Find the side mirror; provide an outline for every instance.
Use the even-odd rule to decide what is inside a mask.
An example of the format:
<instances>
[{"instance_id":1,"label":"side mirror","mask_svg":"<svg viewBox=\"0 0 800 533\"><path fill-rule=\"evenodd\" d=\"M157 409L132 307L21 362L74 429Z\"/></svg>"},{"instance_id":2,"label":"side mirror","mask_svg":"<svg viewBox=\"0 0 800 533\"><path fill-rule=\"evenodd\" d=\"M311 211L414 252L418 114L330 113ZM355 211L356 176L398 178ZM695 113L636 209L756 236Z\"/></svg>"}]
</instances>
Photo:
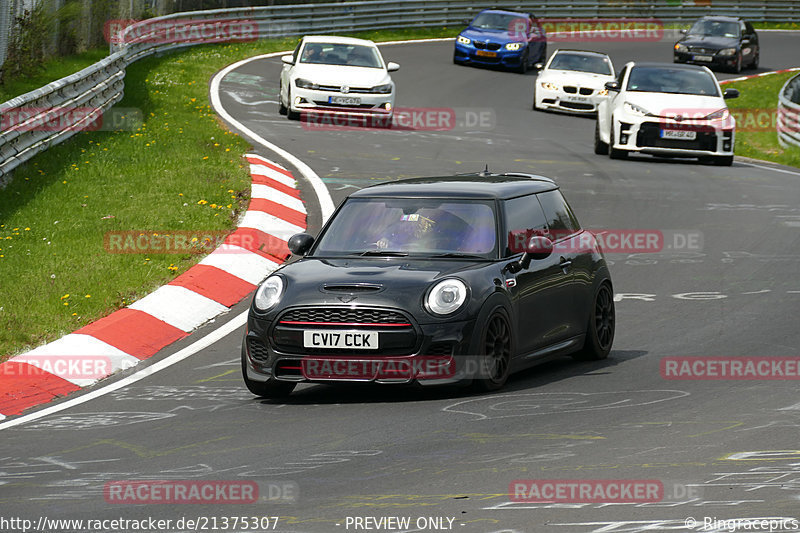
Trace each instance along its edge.
<instances>
[{"instance_id":1,"label":"side mirror","mask_svg":"<svg viewBox=\"0 0 800 533\"><path fill-rule=\"evenodd\" d=\"M609 91L613 91L618 92L619 90L619 82L615 81L610 81L605 83L604 87Z\"/></svg>"},{"instance_id":2,"label":"side mirror","mask_svg":"<svg viewBox=\"0 0 800 533\"><path fill-rule=\"evenodd\" d=\"M686 29L681 29L679 34L686 35L688 34L688 30Z\"/></svg>"},{"instance_id":3,"label":"side mirror","mask_svg":"<svg viewBox=\"0 0 800 533\"><path fill-rule=\"evenodd\" d=\"M305 255L314 243L314 237L306 233L300 233L292 236L288 241L288 247L292 254L300 256Z\"/></svg>"},{"instance_id":4,"label":"side mirror","mask_svg":"<svg viewBox=\"0 0 800 533\"><path fill-rule=\"evenodd\" d=\"M723 93L723 98L726 99L732 99L737 98L741 95L737 89L729 88L731 89L726 89Z\"/></svg>"},{"instance_id":5,"label":"side mirror","mask_svg":"<svg viewBox=\"0 0 800 533\"><path fill-rule=\"evenodd\" d=\"M506 268L514 274L529 267L532 260L540 260L545 259L551 255L553 250L553 244L551 240L542 236L532 236L525 247L525 251L519 261L509 264Z\"/></svg>"},{"instance_id":6,"label":"side mirror","mask_svg":"<svg viewBox=\"0 0 800 533\"><path fill-rule=\"evenodd\" d=\"M285 55L281 57L281 61L285 64L289 65L293 65L294 63L293 56L291 55Z\"/></svg>"},{"instance_id":7,"label":"side mirror","mask_svg":"<svg viewBox=\"0 0 800 533\"><path fill-rule=\"evenodd\" d=\"M389 61L387 64L387 71L389 72L393 72L399 70L400 66L398 63Z\"/></svg>"},{"instance_id":8,"label":"side mirror","mask_svg":"<svg viewBox=\"0 0 800 533\"><path fill-rule=\"evenodd\" d=\"M538 63L534 64L534 69L539 70L543 69L544 68L544 64L542 63Z\"/></svg>"},{"instance_id":9,"label":"side mirror","mask_svg":"<svg viewBox=\"0 0 800 533\"><path fill-rule=\"evenodd\" d=\"M468 26L471 24L472 20L473 19L464 19L462 22L463 25Z\"/></svg>"}]
</instances>

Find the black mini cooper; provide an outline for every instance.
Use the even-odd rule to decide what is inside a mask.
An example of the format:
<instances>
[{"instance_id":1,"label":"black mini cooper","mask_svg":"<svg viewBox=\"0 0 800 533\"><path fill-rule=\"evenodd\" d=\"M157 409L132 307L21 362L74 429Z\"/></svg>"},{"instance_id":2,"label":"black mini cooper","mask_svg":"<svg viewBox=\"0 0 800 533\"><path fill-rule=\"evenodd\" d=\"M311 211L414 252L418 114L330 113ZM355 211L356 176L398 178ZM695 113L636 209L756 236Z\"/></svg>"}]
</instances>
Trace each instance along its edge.
<instances>
[{"instance_id":1,"label":"black mini cooper","mask_svg":"<svg viewBox=\"0 0 800 533\"><path fill-rule=\"evenodd\" d=\"M251 304L242 349L242 367L245 384L252 393L265 397L287 396L299 382L469 383L484 391L501 388L510 374L553 357L570 354L579 359L605 359L612 347L615 323L612 283L603 253L591 233L582 229L555 182L545 177L522 174L482 174L410 179L376 185L354 192L339 207L315 240L310 234L295 234L287 244L296 258L279 268L260 285Z\"/></svg>"}]
</instances>

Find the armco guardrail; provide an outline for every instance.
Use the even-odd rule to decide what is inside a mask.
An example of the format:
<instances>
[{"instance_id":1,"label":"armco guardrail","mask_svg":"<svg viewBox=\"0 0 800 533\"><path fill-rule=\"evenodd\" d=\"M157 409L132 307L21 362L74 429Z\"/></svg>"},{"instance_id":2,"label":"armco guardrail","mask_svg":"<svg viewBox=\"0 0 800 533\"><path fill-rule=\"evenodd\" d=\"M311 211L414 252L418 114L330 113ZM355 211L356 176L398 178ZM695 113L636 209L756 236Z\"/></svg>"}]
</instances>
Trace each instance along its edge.
<instances>
[{"instance_id":1,"label":"armco guardrail","mask_svg":"<svg viewBox=\"0 0 800 533\"><path fill-rule=\"evenodd\" d=\"M123 97L125 68L134 61L152 54L208 42L204 38L164 39L163 29L169 25L207 22L211 25L234 21L252 25L253 37L261 39L316 33L341 33L365 30L457 26L485 7L485 3L465 0L376 0L312 4L267 6L178 13L146 20L128 27L122 32L120 41L112 45L109 57L81 71L1 104L0 117L13 117L18 120L3 120L0 133L0 185L14 168L49 147L70 137L97 119ZM531 11L541 18L655 18L667 23L686 23L707 13L720 13L743 16L753 21L800 21L800 0L714 0L711 5L699 5L669 0L650 1L638 0L540 0L510 2L505 8ZM50 123L76 109L90 110L86 115L62 129L36 126Z\"/></svg>"},{"instance_id":2,"label":"armco guardrail","mask_svg":"<svg viewBox=\"0 0 800 533\"><path fill-rule=\"evenodd\" d=\"M777 127L779 143L785 148L790 146L800 147L800 73L789 80L782 88L778 96L779 101L777 111Z\"/></svg>"}]
</instances>

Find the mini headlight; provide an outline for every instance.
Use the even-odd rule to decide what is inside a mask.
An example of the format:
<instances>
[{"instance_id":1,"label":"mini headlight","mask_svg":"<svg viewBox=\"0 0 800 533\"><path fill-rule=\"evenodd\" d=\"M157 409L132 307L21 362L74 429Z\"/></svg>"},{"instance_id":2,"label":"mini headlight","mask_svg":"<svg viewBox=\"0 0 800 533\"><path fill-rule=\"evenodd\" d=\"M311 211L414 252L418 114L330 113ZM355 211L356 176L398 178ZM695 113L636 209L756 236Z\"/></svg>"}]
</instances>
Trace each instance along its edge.
<instances>
[{"instance_id":1,"label":"mini headlight","mask_svg":"<svg viewBox=\"0 0 800 533\"><path fill-rule=\"evenodd\" d=\"M736 54L738 49L734 48L727 48L719 51L718 54L721 56L732 56Z\"/></svg>"},{"instance_id":2,"label":"mini headlight","mask_svg":"<svg viewBox=\"0 0 800 533\"><path fill-rule=\"evenodd\" d=\"M640 116L651 116L651 113L645 109L637 105L633 104L629 102L625 102L624 107L625 111L632 114Z\"/></svg>"},{"instance_id":3,"label":"mini headlight","mask_svg":"<svg viewBox=\"0 0 800 533\"><path fill-rule=\"evenodd\" d=\"M377 86L371 88L371 92L373 93L386 94L390 94L392 91L392 85L390 84L385 84Z\"/></svg>"},{"instance_id":4,"label":"mini headlight","mask_svg":"<svg viewBox=\"0 0 800 533\"><path fill-rule=\"evenodd\" d=\"M471 43L471 40L461 35L459 35L457 39L457 42L461 44L467 45Z\"/></svg>"},{"instance_id":5,"label":"mini headlight","mask_svg":"<svg viewBox=\"0 0 800 533\"><path fill-rule=\"evenodd\" d=\"M541 82L541 87L545 89L550 90L556 91L560 88L556 84L549 82Z\"/></svg>"},{"instance_id":6,"label":"mini headlight","mask_svg":"<svg viewBox=\"0 0 800 533\"><path fill-rule=\"evenodd\" d=\"M306 79L298 78L295 80L295 84L298 88L311 89L318 89L318 85Z\"/></svg>"},{"instance_id":7,"label":"mini headlight","mask_svg":"<svg viewBox=\"0 0 800 533\"><path fill-rule=\"evenodd\" d=\"M435 315L448 315L454 313L465 303L467 295L467 287L463 282L457 279L446 279L435 285L430 291L426 299L426 304L429 311Z\"/></svg>"},{"instance_id":8,"label":"mini headlight","mask_svg":"<svg viewBox=\"0 0 800 533\"><path fill-rule=\"evenodd\" d=\"M510 51L515 51L519 50L522 46L522 43L509 43L505 45L505 48Z\"/></svg>"},{"instance_id":9,"label":"mini headlight","mask_svg":"<svg viewBox=\"0 0 800 533\"><path fill-rule=\"evenodd\" d=\"M688 47L685 45L681 43L676 43L674 47L675 51L684 53L688 51Z\"/></svg>"},{"instance_id":10,"label":"mini headlight","mask_svg":"<svg viewBox=\"0 0 800 533\"><path fill-rule=\"evenodd\" d=\"M256 308L262 311L267 311L276 305L279 301L282 295L284 288L284 283L282 277L274 275L269 277L261 284L256 293L254 300Z\"/></svg>"}]
</instances>

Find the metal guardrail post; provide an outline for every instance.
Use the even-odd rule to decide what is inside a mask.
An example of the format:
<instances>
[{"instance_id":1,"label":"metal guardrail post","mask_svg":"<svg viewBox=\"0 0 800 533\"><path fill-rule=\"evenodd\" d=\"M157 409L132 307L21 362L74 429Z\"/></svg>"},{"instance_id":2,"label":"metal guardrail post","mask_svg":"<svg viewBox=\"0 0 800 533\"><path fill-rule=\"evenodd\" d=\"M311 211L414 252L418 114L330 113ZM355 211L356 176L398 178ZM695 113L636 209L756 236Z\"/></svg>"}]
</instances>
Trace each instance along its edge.
<instances>
[{"instance_id":1,"label":"metal guardrail post","mask_svg":"<svg viewBox=\"0 0 800 533\"><path fill-rule=\"evenodd\" d=\"M777 121L776 125L779 143L784 148L796 147L800 148L800 73L786 82L779 93L778 98L777 117Z\"/></svg>"}]
</instances>

